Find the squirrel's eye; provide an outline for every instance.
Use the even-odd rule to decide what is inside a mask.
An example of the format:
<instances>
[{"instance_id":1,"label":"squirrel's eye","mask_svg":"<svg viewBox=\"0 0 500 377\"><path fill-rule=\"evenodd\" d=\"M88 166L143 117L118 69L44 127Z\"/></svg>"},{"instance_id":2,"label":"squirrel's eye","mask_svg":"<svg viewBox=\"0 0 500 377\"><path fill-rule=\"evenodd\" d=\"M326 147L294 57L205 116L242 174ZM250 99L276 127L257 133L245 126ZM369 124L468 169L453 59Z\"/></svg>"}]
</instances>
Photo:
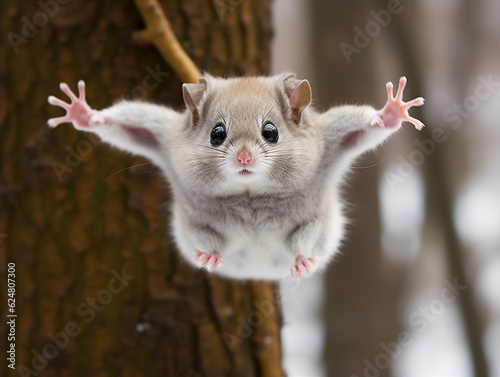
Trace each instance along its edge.
<instances>
[{"instance_id":1,"label":"squirrel's eye","mask_svg":"<svg viewBox=\"0 0 500 377\"><path fill-rule=\"evenodd\" d=\"M227 134L225 126L221 123L219 123L212 129L210 137L211 144L214 146L218 146L222 144L225 140L227 136Z\"/></svg>"},{"instance_id":2,"label":"squirrel's eye","mask_svg":"<svg viewBox=\"0 0 500 377\"><path fill-rule=\"evenodd\" d=\"M278 140L278 131L276 127L272 123L268 122L262 126L262 135L265 140L271 143L276 143Z\"/></svg>"}]
</instances>

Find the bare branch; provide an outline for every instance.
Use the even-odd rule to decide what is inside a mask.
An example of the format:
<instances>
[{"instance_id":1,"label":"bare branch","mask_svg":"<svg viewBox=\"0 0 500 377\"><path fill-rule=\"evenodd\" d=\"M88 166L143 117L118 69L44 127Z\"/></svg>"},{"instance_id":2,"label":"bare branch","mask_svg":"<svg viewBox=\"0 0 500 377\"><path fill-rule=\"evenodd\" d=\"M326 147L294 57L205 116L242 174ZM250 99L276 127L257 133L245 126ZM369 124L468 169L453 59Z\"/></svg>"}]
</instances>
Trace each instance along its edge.
<instances>
[{"instance_id":1,"label":"bare branch","mask_svg":"<svg viewBox=\"0 0 500 377\"><path fill-rule=\"evenodd\" d=\"M201 77L201 73L192 60L184 50L178 41L161 7L156 0L134 0L135 3L141 14L146 26L145 30L135 32L132 36L133 41L140 45L153 44L157 49L165 60L176 73L183 82L197 82L198 78Z\"/></svg>"}]
</instances>

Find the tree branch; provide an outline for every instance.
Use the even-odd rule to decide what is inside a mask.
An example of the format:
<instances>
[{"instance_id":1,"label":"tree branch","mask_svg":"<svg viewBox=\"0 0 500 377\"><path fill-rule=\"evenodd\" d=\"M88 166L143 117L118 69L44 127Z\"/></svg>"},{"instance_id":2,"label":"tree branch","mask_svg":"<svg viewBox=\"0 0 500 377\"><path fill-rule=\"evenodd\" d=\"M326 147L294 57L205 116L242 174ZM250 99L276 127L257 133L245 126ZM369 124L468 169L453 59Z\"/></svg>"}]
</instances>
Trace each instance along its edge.
<instances>
[{"instance_id":1,"label":"tree branch","mask_svg":"<svg viewBox=\"0 0 500 377\"><path fill-rule=\"evenodd\" d=\"M198 78L201 77L201 73L192 60L184 50L178 41L161 7L156 0L133 0L139 10L146 25L146 29L133 33L132 38L134 42L140 45L153 44L165 60L176 73L183 82L197 82Z\"/></svg>"}]
</instances>

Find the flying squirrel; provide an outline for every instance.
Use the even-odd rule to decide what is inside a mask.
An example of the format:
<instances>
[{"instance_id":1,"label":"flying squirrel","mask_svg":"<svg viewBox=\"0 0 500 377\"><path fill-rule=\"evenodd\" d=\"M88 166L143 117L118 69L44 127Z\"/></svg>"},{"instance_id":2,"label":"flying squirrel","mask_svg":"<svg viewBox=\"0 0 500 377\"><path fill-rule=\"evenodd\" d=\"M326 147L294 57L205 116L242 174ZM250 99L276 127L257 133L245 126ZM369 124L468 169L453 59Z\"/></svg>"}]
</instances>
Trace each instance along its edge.
<instances>
[{"instance_id":1,"label":"flying squirrel","mask_svg":"<svg viewBox=\"0 0 500 377\"><path fill-rule=\"evenodd\" d=\"M311 106L312 93L308 80L299 80L290 71L281 74L267 77L218 78L207 74L196 83L185 83L182 88L186 110L178 111L168 107L140 101L121 101L104 110L93 110L85 100L85 82L78 81L78 98L64 82L59 86L72 102L67 103L53 96L48 96L48 103L66 109L67 115L47 121L51 128L70 121L77 130L95 133L105 142L121 150L145 157L161 169L172 189L172 233L182 257L193 265L229 278L278 280L289 277L304 278L325 267L337 252L344 236L346 219L340 188L353 161L363 153L378 146L399 129L405 120L421 130L423 123L407 114L410 108L425 103L421 97L405 102L402 98L407 79L401 76L395 97L392 82L386 84L388 99L381 111L369 106L339 106L320 113Z\"/></svg>"}]
</instances>

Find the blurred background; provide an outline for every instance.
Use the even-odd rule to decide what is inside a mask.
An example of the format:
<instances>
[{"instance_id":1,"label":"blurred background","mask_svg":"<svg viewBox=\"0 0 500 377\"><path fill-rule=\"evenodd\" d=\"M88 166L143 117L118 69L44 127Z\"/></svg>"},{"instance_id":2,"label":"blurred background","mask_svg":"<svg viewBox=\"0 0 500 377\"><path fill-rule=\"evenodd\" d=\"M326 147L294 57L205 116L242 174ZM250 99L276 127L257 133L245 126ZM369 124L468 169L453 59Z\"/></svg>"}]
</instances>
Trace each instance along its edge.
<instances>
[{"instance_id":1,"label":"blurred background","mask_svg":"<svg viewBox=\"0 0 500 377\"><path fill-rule=\"evenodd\" d=\"M467 377L500 376L500 123L500 25L500 3L492 0L474 1L444 0L343 2L319 0L278 0L274 2L275 36L272 62L275 73L289 68L310 81L317 107L323 109L343 103L384 105L386 94L384 84L405 75L408 79L405 100L424 95L427 104L410 112L425 123L426 127L421 133L408 124L382 148L358 160L346 185L352 223L343 250L325 274L302 282L299 287L282 285L285 323L283 329L285 365L290 377L315 377L330 376Z\"/></svg>"}]
</instances>

